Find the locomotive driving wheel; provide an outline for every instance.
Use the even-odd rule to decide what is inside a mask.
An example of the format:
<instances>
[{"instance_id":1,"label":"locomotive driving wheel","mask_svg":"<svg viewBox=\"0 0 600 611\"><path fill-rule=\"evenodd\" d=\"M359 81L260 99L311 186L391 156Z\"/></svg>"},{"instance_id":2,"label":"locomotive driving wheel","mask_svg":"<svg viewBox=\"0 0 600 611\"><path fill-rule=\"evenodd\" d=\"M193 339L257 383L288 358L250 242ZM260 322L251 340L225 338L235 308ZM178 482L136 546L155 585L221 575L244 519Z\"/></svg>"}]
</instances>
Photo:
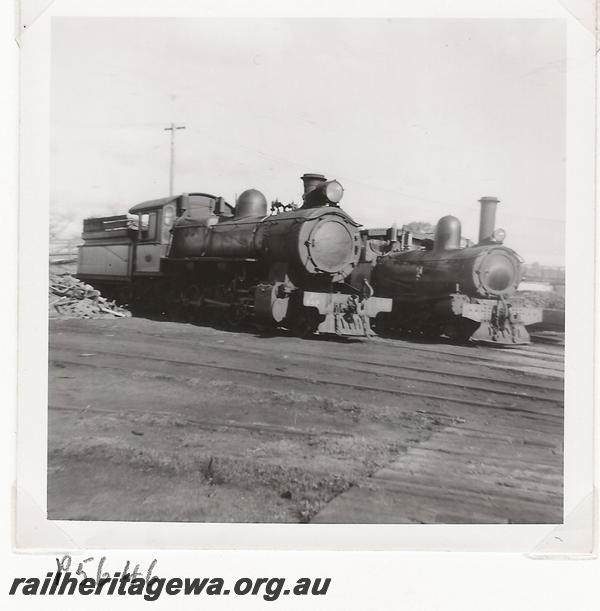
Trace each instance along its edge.
<instances>
[{"instance_id":1,"label":"locomotive driving wheel","mask_svg":"<svg viewBox=\"0 0 600 611\"><path fill-rule=\"evenodd\" d=\"M443 330L448 336L451 341L458 343L468 343L471 337L479 327L479 323L464 318L460 318L451 324L444 327Z\"/></svg>"},{"instance_id":2,"label":"locomotive driving wheel","mask_svg":"<svg viewBox=\"0 0 600 611\"><path fill-rule=\"evenodd\" d=\"M174 285L168 290L165 307L167 317L174 322L188 322L190 317L190 310L188 301L184 288L178 285Z\"/></svg>"},{"instance_id":3,"label":"locomotive driving wheel","mask_svg":"<svg viewBox=\"0 0 600 611\"><path fill-rule=\"evenodd\" d=\"M295 336L305 339L314 334L318 328L320 320L318 312L315 308L308 308L303 306L295 310L289 322L290 329Z\"/></svg>"},{"instance_id":4,"label":"locomotive driving wheel","mask_svg":"<svg viewBox=\"0 0 600 611\"><path fill-rule=\"evenodd\" d=\"M247 317L246 309L243 304L236 304L231 305L227 311L227 315L226 320L227 324L232 328L238 328L244 321Z\"/></svg>"},{"instance_id":5,"label":"locomotive driving wheel","mask_svg":"<svg viewBox=\"0 0 600 611\"><path fill-rule=\"evenodd\" d=\"M371 324L371 328L379 335L389 335L394 329L393 322L390 312L379 312L376 316L374 321Z\"/></svg>"}]
</instances>

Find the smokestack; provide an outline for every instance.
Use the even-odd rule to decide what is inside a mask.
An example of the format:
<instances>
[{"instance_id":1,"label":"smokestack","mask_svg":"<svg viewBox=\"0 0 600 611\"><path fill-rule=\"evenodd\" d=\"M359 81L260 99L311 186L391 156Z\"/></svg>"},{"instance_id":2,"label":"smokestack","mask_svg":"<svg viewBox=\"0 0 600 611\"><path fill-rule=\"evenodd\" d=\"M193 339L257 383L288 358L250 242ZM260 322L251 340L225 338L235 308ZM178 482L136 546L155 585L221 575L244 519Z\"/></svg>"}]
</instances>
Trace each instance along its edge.
<instances>
[{"instance_id":1,"label":"smokestack","mask_svg":"<svg viewBox=\"0 0 600 611\"><path fill-rule=\"evenodd\" d=\"M304 184L304 196L305 196L312 191L326 182L325 176L321 174L309 173L305 173L301 178Z\"/></svg>"},{"instance_id":2,"label":"smokestack","mask_svg":"<svg viewBox=\"0 0 600 611\"><path fill-rule=\"evenodd\" d=\"M391 242L391 243L395 243L398 242L398 230L396 222L394 222L392 226L387 230L387 240Z\"/></svg>"},{"instance_id":3,"label":"smokestack","mask_svg":"<svg viewBox=\"0 0 600 611\"><path fill-rule=\"evenodd\" d=\"M482 243L492 238L495 227L495 221L497 205L500 200L493 196L484 196L479 201L481 205L479 234L478 243Z\"/></svg>"}]
</instances>

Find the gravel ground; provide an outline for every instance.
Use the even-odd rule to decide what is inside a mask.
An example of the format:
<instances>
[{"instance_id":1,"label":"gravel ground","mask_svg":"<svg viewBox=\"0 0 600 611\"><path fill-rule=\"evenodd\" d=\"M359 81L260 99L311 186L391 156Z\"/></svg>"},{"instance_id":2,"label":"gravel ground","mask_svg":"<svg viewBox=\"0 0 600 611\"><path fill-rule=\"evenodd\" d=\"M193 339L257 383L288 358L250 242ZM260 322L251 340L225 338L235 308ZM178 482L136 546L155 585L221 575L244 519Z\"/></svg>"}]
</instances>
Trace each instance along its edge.
<instances>
[{"instance_id":1,"label":"gravel ground","mask_svg":"<svg viewBox=\"0 0 600 611\"><path fill-rule=\"evenodd\" d=\"M562 346L553 344L510 349L418 343L376 338L372 340L297 339L283 333L268 335L246 332L235 333L191 325L132 318L120 319L50 321L48 485L48 514L51 519L238 522L545 522L562 521Z\"/></svg>"}]
</instances>

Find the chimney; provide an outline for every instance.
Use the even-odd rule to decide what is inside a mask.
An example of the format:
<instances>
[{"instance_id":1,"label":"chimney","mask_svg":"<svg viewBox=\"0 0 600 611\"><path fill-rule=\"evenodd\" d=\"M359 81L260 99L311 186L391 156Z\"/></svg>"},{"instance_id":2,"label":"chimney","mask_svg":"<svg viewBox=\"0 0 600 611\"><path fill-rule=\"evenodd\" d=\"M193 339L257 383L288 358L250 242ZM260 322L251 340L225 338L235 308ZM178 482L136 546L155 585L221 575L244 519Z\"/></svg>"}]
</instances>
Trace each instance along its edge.
<instances>
[{"instance_id":1,"label":"chimney","mask_svg":"<svg viewBox=\"0 0 600 611\"><path fill-rule=\"evenodd\" d=\"M500 200L493 196L484 196L479 201L481 205L479 234L478 243L482 243L492 238L495 227L495 221L497 205Z\"/></svg>"},{"instance_id":2,"label":"chimney","mask_svg":"<svg viewBox=\"0 0 600 611\"><path fill-rule=\"evenodd\" d=\"M305 196L312 191L326 182L325 176L321 174L309 173L305 173L301 178L304 184L304 196Z\"/></svg>"}]
</instances>

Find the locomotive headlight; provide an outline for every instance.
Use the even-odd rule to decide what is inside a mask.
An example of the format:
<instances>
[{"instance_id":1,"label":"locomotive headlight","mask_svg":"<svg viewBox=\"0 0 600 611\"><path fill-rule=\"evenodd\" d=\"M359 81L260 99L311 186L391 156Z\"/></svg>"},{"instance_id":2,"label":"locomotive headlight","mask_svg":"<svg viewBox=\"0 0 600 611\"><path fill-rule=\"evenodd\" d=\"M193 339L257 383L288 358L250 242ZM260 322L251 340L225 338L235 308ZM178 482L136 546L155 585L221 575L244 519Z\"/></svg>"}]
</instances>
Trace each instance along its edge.
<instances>
[{"instance_id":1,"label":"locomotive headlight","mask_svg":"<svg viewBox=\"0 0 600 611\"><path fill-rule=\"evenodd\" d=\"M502 244L506 237L506 233L504 229L500 228L498 228L493 231L492 237L494 241Z\"/></svg>"},{"instance_id":2,"label":"locomotive headlight","mask_svg":"<svg viewBox=\"0 0 600 611\"><path fill-rule=\"evenodd\" d=\"M330 203L336 204L340 202L343 196L344 190L341 184L337 180L333 180L327 182L324 187L324 192L325 196Z\"/></svg>"}]
</instances>

